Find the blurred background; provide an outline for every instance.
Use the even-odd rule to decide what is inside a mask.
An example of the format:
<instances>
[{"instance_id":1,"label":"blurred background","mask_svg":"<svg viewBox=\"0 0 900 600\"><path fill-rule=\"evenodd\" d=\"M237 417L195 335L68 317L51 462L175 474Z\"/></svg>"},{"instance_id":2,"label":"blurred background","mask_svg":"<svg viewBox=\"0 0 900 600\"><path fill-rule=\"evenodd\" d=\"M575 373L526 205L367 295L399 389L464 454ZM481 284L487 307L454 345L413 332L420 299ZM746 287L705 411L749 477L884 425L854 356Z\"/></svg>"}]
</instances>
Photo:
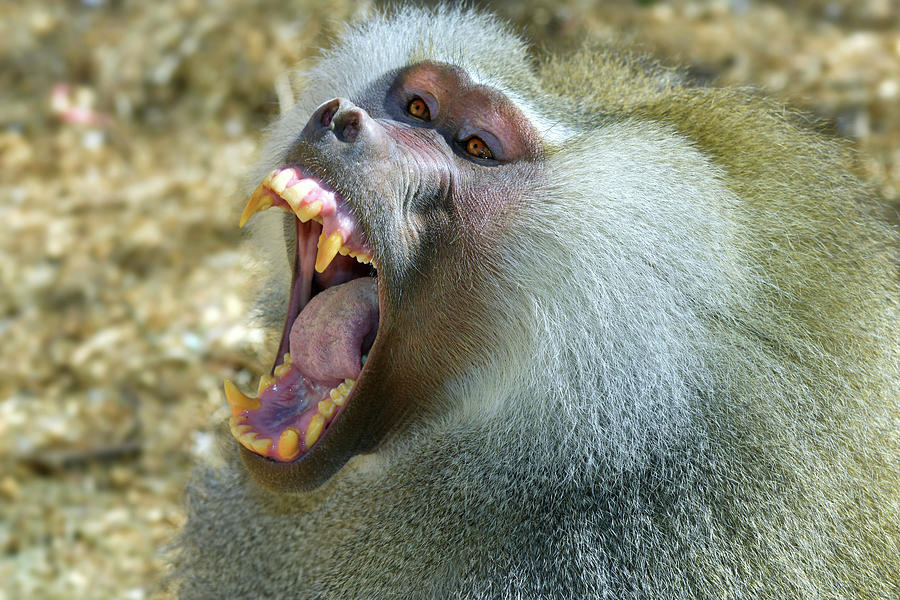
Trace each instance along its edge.
<instances>
[{"instance_id":1,"label":"blurred background","mask_svg":"<svg viewBox=\"0 0 900 600\"><path fill-rule=\"evenodd\" d=\"M227 376L248 389L267 365L265 334L248 320L253 287L252 253L237 228L242 173L252 163L262 128L278 114L278 99L290 100L290 83L282 73L314 55L346 21L378 8L379 3L338 0L80 0L0 1L0 598L167 598L156 582L165 571L164 549L184 519L183 492L192 462L211 450L213 424L226 418L220 383ZM857 169L896 224L900 201L900 0L806 0L634 1L538 0L483 3L516 24L541 49L568 47L584 38L631 43L671 65L682 64L696 81L712 85L751 86L808 112L822 131L845 138L857 151Z\"/></svg>"}]
</instances>

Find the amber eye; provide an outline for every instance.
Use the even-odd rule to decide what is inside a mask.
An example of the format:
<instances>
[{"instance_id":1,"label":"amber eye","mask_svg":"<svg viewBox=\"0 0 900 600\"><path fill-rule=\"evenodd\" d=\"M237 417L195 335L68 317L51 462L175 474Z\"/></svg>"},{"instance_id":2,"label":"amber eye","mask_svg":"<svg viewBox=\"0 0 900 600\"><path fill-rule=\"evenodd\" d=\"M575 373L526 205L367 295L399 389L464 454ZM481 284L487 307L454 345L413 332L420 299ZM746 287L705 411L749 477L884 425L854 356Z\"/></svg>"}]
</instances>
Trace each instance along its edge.
<instances>
[{"instance_id":1,"label":"amber eye","mask_svg":"<svg viewBox=\"0 0 900 600\"><path fill-rule=\"evenodd\" d=\"M427 121L431 119L430 111L428 106L425 101L418 97L414 97L409 102L407 106L407 113L418 119Z\"/></svg>"},{"instance_id":2,"label":"amber eye","mask_svg":"<svg viewBox=\"0 0 900 600\"><path fill-rule=\"evenodd\" d=\"M470 155L477 158L486 159L493 159L493 155L490 150L482 139L476 136L473 136L465 140L465 151Z\"/></svg>"}]
</instances>

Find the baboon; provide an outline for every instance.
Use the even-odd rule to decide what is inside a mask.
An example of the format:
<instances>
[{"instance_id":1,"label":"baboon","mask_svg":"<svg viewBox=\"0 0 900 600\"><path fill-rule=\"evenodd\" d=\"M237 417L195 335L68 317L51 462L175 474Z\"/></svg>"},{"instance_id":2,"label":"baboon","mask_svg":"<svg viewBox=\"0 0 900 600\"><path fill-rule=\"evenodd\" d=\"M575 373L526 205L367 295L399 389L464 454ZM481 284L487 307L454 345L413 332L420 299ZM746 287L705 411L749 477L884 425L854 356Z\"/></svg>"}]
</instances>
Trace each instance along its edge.
<instances>
[{"instance_id":1,"label":"baboon","mask_svg":"<svg viewBox=\"0 0 900 600\"><path fill-rule=\"evenodd\" d=\"M304 74L305 87L297 104L270 129L254 190L242 216L271 253L261 306L283 332L272 372L262 376L257 394L225 383L232 416L221 463L198 467L188 491L189 517L174 562L174 575L181 598L355 598L900 599L900 325L896 236L875 215L865 189L847 170L847 153L774 103L745 91L691 87L670 72L620 50L589 47L562 57L539 57L494 17L462 9L402 9L351 27Z\"/></svg>"}]
</instances>

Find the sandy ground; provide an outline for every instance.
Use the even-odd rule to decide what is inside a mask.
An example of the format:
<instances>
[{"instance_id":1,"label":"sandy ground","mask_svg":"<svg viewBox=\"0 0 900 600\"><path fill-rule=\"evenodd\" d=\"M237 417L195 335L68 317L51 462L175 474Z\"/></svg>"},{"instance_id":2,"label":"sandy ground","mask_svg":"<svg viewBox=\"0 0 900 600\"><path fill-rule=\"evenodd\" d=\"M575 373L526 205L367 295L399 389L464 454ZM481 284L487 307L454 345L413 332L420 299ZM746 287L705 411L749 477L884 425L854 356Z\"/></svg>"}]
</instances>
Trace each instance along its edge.
<instances>
[{"instance_id":1,"label":"sandy ground","mask_svg":"<svg viewBox=\"0 0 900 600\"><path fill-rule=\"evenodd\" d=\"M143 598L167 595L156 583L165 571L164 548L184 520L183 491L192 462L211 451L211 427L226 417L220 382L229 377L248 388L267 360L267 335L247 318L255 284L252 253L236 226L244 171L252 163L262 127L278 113L277 97L290 97L283 71L311 56L346 20L373 8L368 3L293 1L57 1L0 2L0 364L0 598ZM811 112L823 130L847 138L859 151L858 169L895 220L900 202L900 4L895 0L771 3L737 0L726 2L563 2L489 3L545 48L565 47L584 37L632 43L670 64L684 64L695 79L717 85L752 86Z\"/></svg>"}]
</instances>

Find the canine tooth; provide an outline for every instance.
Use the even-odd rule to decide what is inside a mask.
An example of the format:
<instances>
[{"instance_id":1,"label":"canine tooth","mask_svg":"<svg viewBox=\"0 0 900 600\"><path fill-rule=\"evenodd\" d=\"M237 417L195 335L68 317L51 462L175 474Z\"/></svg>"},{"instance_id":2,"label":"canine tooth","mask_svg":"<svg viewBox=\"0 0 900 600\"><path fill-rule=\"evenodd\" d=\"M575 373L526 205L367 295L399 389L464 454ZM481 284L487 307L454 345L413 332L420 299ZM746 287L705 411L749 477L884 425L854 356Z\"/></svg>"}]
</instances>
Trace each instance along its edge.
<instances>
[{"instance_id":1,"label":"canine tooth","mask_svg":"<svg viewBox=\"0 0 900 600\"><path fill-rule=\"evenodd\" d=\"M272 385L276 382L276 378L271 375L261 375L259 382L258 391L258 395L262 393L266 389Z\"/></svg>"},{"instance_id":2,"label":"canine tooth","mask_svg":"<svg viewBox=\"0 0 900 600\"><path fill-rule=\"evenodd\" d=\"M242 393L230 380L225 380L224 387L226 398L233 415L238 416L243 410L257 410L260 406L260 401L256 398L251 398Z\"/></svg>"},{"instance_id":3,"label":"canine tooth","mask_svg":"<svg viewBox=\"0 0 900 600\"><path fill-rule=\"evenodd\" d=\"M313 417L308 426L305 439L305 447L308 449L316 442L320 435L324 424L324 416L317 414L313 416Z\"/></svg>"},{"instance_id":4,"label":"canine tooth","mask_svg":"<svg viewBox=\"0 0 900 600\"><path fill-rule=\"evenodd\" d=\"M286 460L294 458L299 453L299 430L289 427L282 432L277 445L277 451L280 457Z\"/></svg>"},{"instance_id":5,"label":"canine tooth","mask_svg":"<svg viewBox=\"0 0 900 600\"><path fill-rule=\"evenodd\" d=\"M324 417L329 418L333 416L335 409L335 403L330 400L323 400L318 403L318 413Z\"/></svg>"},{"instance_id":6,"label":"canine tooth","mask_svg":"<svg viewBox=\"0 0 900 600\"><path fill-rule=\"evenodd\" d=\"M304 198L317 186L314 181L307 179L302 179L294 185L286 188L280 194L283 199L288 203L295 212Z\"/></svg>"},{"instance_id":7,"label":"canine tooth","mask_svg":"<svg viewBox=\"0 0 900 600\"><path fill-rule=\"evenodd\" d=\"M243 227L252 216L258 212L268 209L273 205L273 200L266 192L266 182L264 181L254 190L242 212L239 222L239 227Z\"/></svg>"},{"instance_id":8,"label":"canine tooth","mask_svg":"<svg viewBox=\"0 0 900 600\"><path fill-rule=\"evenodd\" d=\"M259 454L264 454L267 450L271 444L273 440L270 438L258 438L250 443L250 448Z\"/></svg>"},{"instance_id":9,"label":"canine tooth","mask_svg":"<svg viewBox=\"0 0 900 600\"><path fill-rule=\"evenodd\" d=\"M324 230L322 235L319 240L315 268L317 272L322 273L327 268L334 258L343 243L342 234L338 231L333 232L328 238L324 238Z\"/></svg>"},{"instance_id":10,"label":"canine tooth","mask_svg":"<svg viewBox=\"0 0 900 600\"><path fill-rule=\"evenodd\" d=\"M284 169L275 176L271 181L270 187L277 193L282 196L288 184L293 177L293 173L291 169Z\"/></svg>"}]
</instances>

